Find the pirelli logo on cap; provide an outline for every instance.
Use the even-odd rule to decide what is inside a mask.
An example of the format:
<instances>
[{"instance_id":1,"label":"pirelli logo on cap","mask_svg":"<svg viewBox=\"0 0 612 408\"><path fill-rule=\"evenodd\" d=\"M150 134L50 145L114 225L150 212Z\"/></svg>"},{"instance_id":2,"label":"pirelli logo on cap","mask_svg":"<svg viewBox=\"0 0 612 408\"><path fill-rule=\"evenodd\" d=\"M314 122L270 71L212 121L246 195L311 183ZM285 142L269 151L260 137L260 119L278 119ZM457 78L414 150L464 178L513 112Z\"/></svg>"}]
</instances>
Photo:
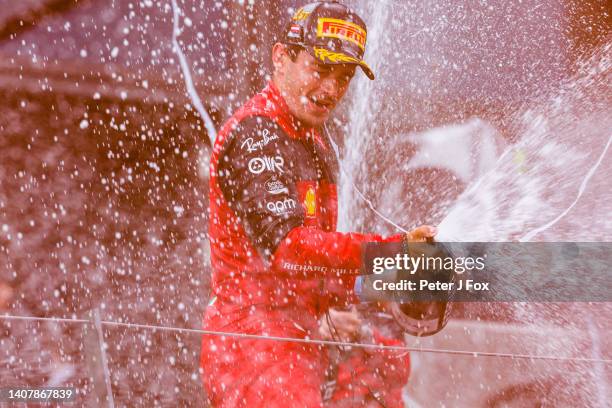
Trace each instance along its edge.
<instances>
[{"instance_id":1,"label":"pirelli logo on cap","mask_svg":"<svg viewBox=\"0 0 612 408\"><path fill-rule=\"evenodd\" d=\"M359 46L363 50L365 50L366 38L367 34L364 29L356 24L343 20L331 18L318 18L317 37L331 37L349 41Z\"/></svg>"}]
</instances>

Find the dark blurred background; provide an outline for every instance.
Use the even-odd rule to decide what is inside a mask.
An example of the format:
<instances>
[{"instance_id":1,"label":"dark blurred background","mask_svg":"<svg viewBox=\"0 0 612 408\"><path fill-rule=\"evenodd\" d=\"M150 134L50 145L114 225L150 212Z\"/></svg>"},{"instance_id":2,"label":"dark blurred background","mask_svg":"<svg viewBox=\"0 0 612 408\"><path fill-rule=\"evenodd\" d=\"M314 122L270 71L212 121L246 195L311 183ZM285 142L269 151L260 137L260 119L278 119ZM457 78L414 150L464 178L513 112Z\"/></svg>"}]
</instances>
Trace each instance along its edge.
<instances>
[{"instance_id":1,"label":"dark blurred background","mask_svg":"<svg viewBox=\"0 0 612 408\"><path fill-rule=\"evenodd\" d=\"M198 329L208 299L207 184L206 158L209 153L209 136L187 93L184 78L172 48L173 2L153 0L0 0L0 278L0 312L26 316L83 318L95 307L106 320ZM415 18L405 30L428 30L412 44L397 44L398 56L413 68L407 86L415 88L402 120L392 122L399 130L424 129L477 114L493 121L503 130L502 108L520 104L537 93L541 82L569 76L579 57L609 39L610 9L605 1L571 1L516 6L500 2L404 2ZM270 72L270 48L281 26L301 2L177 0L181 13L179 43L189 62L196 89L217 127L245 100L264 85ZM104 327L115 404L119 406L205 406L198 368L200 335L112 327ZM88 396L96 386L87 355L94 354L79 324L0 320L0 374L2 386L67 384L81 387ZM488 63L503 54L517 20L525 21L539 15L527 36L542 47L532 46L512 61L534 61L535 66L509 67ZM422 54L425 49L446 52L443 65L431 54ZM91 396L79 398L81 404L96 405Z\"/></svg>"}]
</instances>

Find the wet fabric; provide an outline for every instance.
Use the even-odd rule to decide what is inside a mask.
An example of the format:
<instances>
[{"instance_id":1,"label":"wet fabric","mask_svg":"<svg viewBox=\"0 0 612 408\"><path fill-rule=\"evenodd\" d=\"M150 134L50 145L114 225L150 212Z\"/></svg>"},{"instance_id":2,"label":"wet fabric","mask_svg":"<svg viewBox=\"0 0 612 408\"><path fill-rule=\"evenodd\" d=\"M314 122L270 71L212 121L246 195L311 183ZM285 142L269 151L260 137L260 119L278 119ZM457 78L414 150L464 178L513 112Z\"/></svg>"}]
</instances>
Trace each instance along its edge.
<instances>
[{"instance_id":1,"label":"wet fabric","mask_svg":"<svg viewBox=\"0 0 612 408\"><path fill-rule=\"evenodd\" d=\"M331 307L344 307L358 301L353 292L354 281L361 268L361 243L367 241L399 241L402 235L385 238L377 235L336 232L337 212L337 162L328 140L315 129L302 127L290 114L278 90L271 83L233 116L220 131L213 149L210 170L210 234L212 273L211 285L213 302L206 310L203 327L208 330L297 338L318 338L318 320ZM328 362L327 351L318 346L290 342L203 336L201 360L205 388L214 406L321 406L321 391ZM407 380L408 357L394 352L377 352L366 355L357 350L337 372L357 372L381 394L399 391ZM333 401L341 402L344 388L351 387L352 398L358 397L353 379L339 378ZM391 377L385 375L391 366L396 367ZM398 341L379 336L379 342Z\"/></svg>"}]
</instances>

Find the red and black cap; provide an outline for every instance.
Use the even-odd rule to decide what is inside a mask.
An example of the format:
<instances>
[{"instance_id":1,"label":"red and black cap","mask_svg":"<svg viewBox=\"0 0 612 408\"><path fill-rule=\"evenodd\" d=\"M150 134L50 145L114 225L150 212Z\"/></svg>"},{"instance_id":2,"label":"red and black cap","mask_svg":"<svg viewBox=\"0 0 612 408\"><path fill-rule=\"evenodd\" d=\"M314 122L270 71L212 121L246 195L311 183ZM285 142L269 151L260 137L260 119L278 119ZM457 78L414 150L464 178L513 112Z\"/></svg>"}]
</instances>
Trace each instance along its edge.
<instances>
[{"instance_id":1,"label":"red and black cap","mask_svg":"<svg viewBox=\"0 0 612 408\"><path fill-rule=\"evenodd\" d=\"M365 49L367 33L367 27L363 20L356 14L345 6L335 1L327 1L307 4L295 13L285 29L283 43L299 45L305 48L308 53L323 63L328 64L352 64L359 65L369 79L374 80L374 74L371 69L363 60Z\"/></svg>"}]
</instances>

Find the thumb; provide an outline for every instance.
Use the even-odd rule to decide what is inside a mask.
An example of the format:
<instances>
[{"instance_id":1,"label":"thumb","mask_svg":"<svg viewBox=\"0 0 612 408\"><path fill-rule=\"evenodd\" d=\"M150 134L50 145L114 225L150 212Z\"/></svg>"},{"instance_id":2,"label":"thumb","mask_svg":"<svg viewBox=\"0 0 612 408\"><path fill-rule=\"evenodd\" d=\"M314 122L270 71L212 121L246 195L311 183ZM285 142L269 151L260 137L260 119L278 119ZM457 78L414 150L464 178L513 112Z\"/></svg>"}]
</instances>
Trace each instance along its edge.
<instances>
[{"instance_id":1,"label":"thumb","mask_svg":"<svg viewBox=\"0 0 612 408\"><path fill-rule=\"evenodd\" d=\"M427 225L422 226L418 227L411 231L406 234L407 240L411 242L422 242L428 239L428 238L432 238L436 235L437 231L435 227Z\"/></svg>"}]
</instances>

